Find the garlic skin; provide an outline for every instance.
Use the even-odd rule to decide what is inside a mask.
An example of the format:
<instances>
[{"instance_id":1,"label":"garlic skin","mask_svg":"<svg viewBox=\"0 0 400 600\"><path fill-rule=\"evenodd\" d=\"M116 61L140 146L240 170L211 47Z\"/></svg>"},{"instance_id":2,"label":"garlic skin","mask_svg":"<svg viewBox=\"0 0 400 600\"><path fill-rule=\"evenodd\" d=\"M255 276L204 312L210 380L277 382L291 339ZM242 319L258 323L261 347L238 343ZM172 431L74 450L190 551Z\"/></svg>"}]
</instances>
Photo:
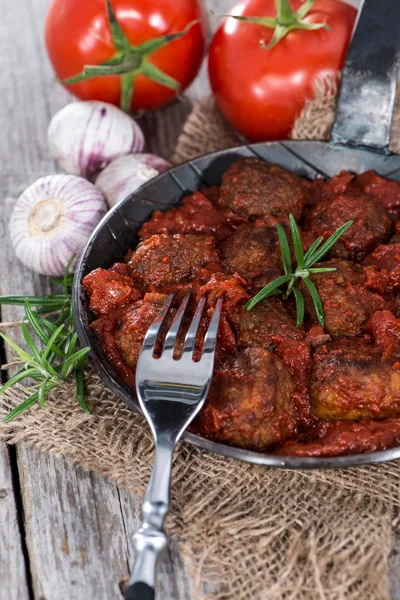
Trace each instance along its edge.
<instances>
[{"instance_id":1,"label":"garlic skin","mask_svg":"<svg viewBox=\"0 0 400 600\"><path fill-rule=\"evenodd\" d=\"M19 260L32 270L45 275L62 275L69 260L73 254L78 254L71 267L72 272L77 260L93 230L107 211L106 203L100 191L92 184L82 178L63 174L42 177L26 189L17 200L9 224L9 231L12 245Z\"/></svg>"},{"instance_id":2,"label":"garlic skin","mask_svg":"<svg viewBox=\"0 0 400 600\"><path fill-rule=\"evenodd\" d=\"M133 152L142 152L144 145L144 138L142 130L132 118L118 108L108 103L97 101L73 102L66 106L52 117L48 130L48 143L51 155L58 164L68 173L81 176L92 181L100 171L116 157Z\"/></svg>"},{"instance_id":3,"label":"garlic skin","mask_svg":"<svg viewBox=\"0 0 400 600\"><path fill-rule=\"evenodd\" d=\"M110 208L125 198L150 179L171 167L171 164L162 158L152 154L141 153L143 154L129 154L115 159L100 173L94 184L102 191L107 203Z\"/></svg>"}]
</instances>

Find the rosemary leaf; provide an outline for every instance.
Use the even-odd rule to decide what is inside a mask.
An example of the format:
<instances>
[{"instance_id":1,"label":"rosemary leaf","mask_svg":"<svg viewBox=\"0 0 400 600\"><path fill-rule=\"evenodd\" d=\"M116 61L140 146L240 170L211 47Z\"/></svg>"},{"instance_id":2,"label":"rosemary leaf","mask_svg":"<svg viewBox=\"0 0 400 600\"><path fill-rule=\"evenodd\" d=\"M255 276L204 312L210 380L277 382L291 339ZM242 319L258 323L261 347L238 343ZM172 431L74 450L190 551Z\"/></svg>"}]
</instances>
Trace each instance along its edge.
<instances>
[{"instance_id":1,"label":"rosemary leaf","mask_svg":"<svg viewBox=\"0 0 400 600\"><path fill-rule=\"evenodd\" d=\"M283 266L286 275L292 272L292 267L290 251L288 240L285 232L282 226L278 223L276 226L277 231L279 240L282 258Z\"/></svg>"},{"instance_id":2,"label":"rosemary leaf","mask_svg":"<svg viewBox=\"0 0 400 600\"><path fill-rule=\"evenodd\" d=\"M39 387L38 392L38 402L41 408L45 408L45 401L44 401L46 386L47 388L48 380L46 379L45 378Z\"/></svg>"},{"instance_id":3,"label":"rosemary leaf","mask_svg":"<svg viewBox=\"0 0 400 600\"><path fill-rule=\"evenodd\" d=\"M35 392L21 403L14 408L3 420L4 423L9 423L27 409L34 405L38 400L38 392Z\"/></svg>"},{"instance_id":4,"label":"rosemary leaf","mask_svg":"<svg viewBox=\"0 0 400 600\"><path fill-rule=\"evenodd\" d=\"M307 278L303 280L312 298L314 305L318 321L321 326L324 327L324 314L322 302L314 283L309 279L311 278Z\"/></svg>"},{"instance_id":5,"label":"rosemary leaf","mask_svg":"<svg viewBox=\"0 0 400 600\"><path fill-rule=\"evenodd\" d=\"M16 351L18 356L23 362L27 362L31 361L31 356L16 344L2 332L0 332L0 337Z\"/></svg>"},{"instance_id":6,"label":"rosemary leaf","mask_svg":"<svg viewBox=\"0 0 400 600\"><path fill-rule=\"evenodd\" d=\"M80 363L81 359L86 357L91 348L84 348L79 350L70 356L64 363L61 373L62 378L68 377L75 363Z\"/></svg>"},{"instance_id":7,"label":"rosemary leaf","mask_svg":"<svg viewBox=\"0 0 400 600\"><path fill-rule=\"evenodd\" d=\"M304 312L305 308L304 297L302 293L298 288L294 287L292 289L296 304L296 327L300 327L304 319Z\"/></svg>"},{"instance_id":8,"label":"rosemary leaf","mask_svg":"<svg viewBox=\"0 0 400 600\"><path fill-rule=\"evenodd\" d=\"M285 283L289 282L293 278L293 274L286 274L278 278L273 281L266 286L251 299L247 302L245 306L247 311L251 310L257 303L266 298L270 296L272 292Z\"/></svg>"},{"instance_id":9,"label":"rosemary leaf","mask_svg":"<svg viewBox=\"0 0 400 600\"><path fill-rule=\"evenodd\" d=\"M7 381L6 381L0 389L0 394L3 394L7 389L20 381L25 378L30 377L36 374L41 378L41 374L34 368L28 369L23 368L17 373Z\"/></svg>"},{"instance_id":10,"label":"rosemary leaf","mask_svg":"<svg viewBox=\"0 0 400 600\"><path fill-rule=\"evenodd\" d=\"M85 413L90 414L90 411L86 403L84 395L84 377L83 372L81 368L77 368L75 371L76 391L76 398L80 406Z\"/></svg>"},{"instance_id":11,"label":"rosemary leaf","mask_svg":"<svg viewBox=\"0 0 400 600\"><path fill-rule=\"evenodd\" d=\"M294 247L295 254L297 262L297 270L303 269L304 261L304 255L303 251L302 242L299 230L294 218L290 213L289 218L290 226Z\"/></svg>"},{"instance_id":12,"label":"rosemary leaf","mask_svg":"<svg viewBox=\"0 0 400 600\"><path fill-rule=\"evenodd\" d=\"M318 273L333 272L338 270L335 268L322 268L317 267L319 268L311 268L307 269L309 273Z\"/></svg>"},{"instance_id":13,"label":"rosemary leaf","mask_svg":"<svg viewBox=\"0 0 400 600\"><path fill-rule=\"evenodd\" d=\"M43 359L45 359L46 360L50 352L54 352L54 348L58 346L54 345L57 338L64 329L66 325L62 324L54 331L49 340L43 352Z\"/></svg>"},{"instance_id":14,"label":"rosemary leaf","mask_svg":"<svg viewBox=\"0 0 400 600\"><path fill-rule=\"evenodd\" d=\"M341 236L353 223L353 221L348 221L333 233L319 249L312 253L308 258L307 265L311 266L319 261L333 246Z\"/></svg>"},{"instance_id":15,"label":"rosemary leaf","mask_svg":"<svg viewBox=\"0 0 400 600\"><path fill-rule=\"evenodd\" d=\"M309 256L313 254L321 244L324 239L321 235L321 237L317 238L310 246L304 255L304 261L305 265L308 264L308 260Z\"/></svg>"},{"instance_id":16,"label":"rosemary leaf","mask_svg":"<svg viewBox=\"0 0 400 600\"><path fill-rule=\"evenodd\" d=\"M26 343L29 349L35 362L40 362L40 354L33 340L25 323L21 323L21 330Z\"/></svg>"},{"instance_id":17,"label":"rosemary leaf","mask_svg":"<svg viewBox=\"0 0 400 600\"><path fill-rule=\"evenodd\" d=\"M31 296L0 296L0 305L17 305L24 306L27 299L31 306L36 306L48 309L55 309L61 307L64 303L58 298Z\"/></svg>"}]
</instances>

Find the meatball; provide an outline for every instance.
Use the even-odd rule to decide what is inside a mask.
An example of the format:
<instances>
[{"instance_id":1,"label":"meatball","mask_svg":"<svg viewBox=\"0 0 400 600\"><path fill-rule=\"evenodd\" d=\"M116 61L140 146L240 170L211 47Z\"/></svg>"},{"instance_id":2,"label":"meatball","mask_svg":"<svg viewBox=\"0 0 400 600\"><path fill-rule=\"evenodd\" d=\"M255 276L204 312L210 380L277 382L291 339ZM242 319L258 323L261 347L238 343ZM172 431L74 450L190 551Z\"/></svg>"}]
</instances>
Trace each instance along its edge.
<instances>
[{"instance_id":1,"label":"meatball","mask_svg":"<svg viewBox=\"0 0 400 600\"><path fill-rule=\"evenodd\" d=\"M276 298L269 298L257 304L251 311L246 311L245 306L241 305L236 306L229 314L229 319L237 338L238 347L241 349L248 347L262 347L268 349L273 348L278 342L284 338L290 338L296 340L302 340L304 337L304 329L296 327L296 316L295 311L280 300Z\"/></svg>"},{"instance_id":2,"label":"meatball","mask_svg":"<svg viewBox=\"0 0 400 600\"><path fill-rule=\"evenodd\" d=\"M343 234L330 251L330 255L335 257L360 261L379 244L385 242L390 235L391 227L391 220L382 205L374 198L364 195L334 194L316 202L310 212L305 217L305 229L313 233L315 238L321 236L328 237L347 221L353 220L352 226Z\"/></svg>"},{"instance_id":3,"label":"meatball","mask_svg":"<svg viewBox=\"0 0 400 600\"><path fill-rule=\"evenodd\" d=\"M391 244L380 245L368 256L363 260L363 265L368 266L372 266L382 272L387 272L389 276L389 282L396 293L400 290L400 243L389 243Z\"/></svg>"},{"instance_id":4,"label":"meatball","mask_svg":"<svg viewBox=\"0 0 400 600\"><path fill-rule=\"evenodd\" d=\"M138 299L142 296L139 291L134 289L134 284L131 278L121 269L122 273L118 272L118 267L114 266L111 271L99 268L91 272L83 279L82 283L90 297L90 308L97 314L104 314L117 307L131 303Z\"/></svg>"},{"instance_id":5,"label":"meatball","mask_svg":"<svg viewBox=\"0 0 400 600\"><path fill-rule=\"evenodd\" d=\"M209 267L211 271L220 270L218 263L218 256L215 246L215 240L212 236L187 234L164 235L154 235L140 244L137 249L130 257L128 263L128 270L133 280L138 287L145 288L151 285L160 287L192 280L202 267Z\"/></svg>"},{"instance_id":6,"label":"meatball","mask_svg":"<svg viewBox=\"0 0 400 600\"><path fill-rule=\"evenodd\" d=\"M212 202L199 192L196 192L183 200L182 204L165 212L159 211L154 212L151 219L143 225L139 231L139 235L142 239L146 239L155 234L184 233L206 233L215 235L219 239L223 239L230 235L238 219L234 214L232 219L222 211L217 208Z\"/></svg>"},{"instance_id":7,"label":"meatball","mask_svg":"<svg viewBox=\"0 0 400 600\"><path fill-rule=\"evenodd\" d=\"M321 419L334 420L355 420L363 418L381 418L392 417L400 414L400 373L387 364L381 361L379 349L369 346L362 338L338 340L319 349L314 356L314 361L311 378L310 395L313 414Z\"/></svg>"},{"instance_id":8,"label":"meatball","mask_svg":"<svg viewBox=\"0 0 400 600\"><path fill-rule=\"evenodd\" d=\"M159 313L161 308L159 305L143 301L139 301L128 308L122 316L119 327L115 333L115 338L117 346L126 364L132 367L136 366L140 350L146 333L149 328Z\"/></svg>"},{"instance_id":9,"label":"meatball","mask_svg":"<svg viewBox=\"0 0 400 600\"><path fill-rule=\"evenodd\" d=\"M305 200L305 192L301 178L279 166L271 164L257 158L243 158L233 163L223 176L220 191L219 205L224 208L228 208L234 212L247 217L263 217L267 215L271 215L279 220L286 220L291 212L296 220L300 218Z\"/></svg>"},{"instance_id":10,"label":"meatball","mask_svg":"<svg viewBox=\"0 0 400 600\"><path fill-rule=\"evenodd\" d=\"M360 335L369 317L377 310L382 309L384 302L382 297L364 287L365 277L361 266L348 261L334 259L317 265L326 268L337 268L335 272L313 274L312 279L322 300L325 318L325 332L335 337ZM302 282L299 287L303 292L305 299L306 312L316 320L315 308L311 296Z\"/></svg>"},{"instance_id":11,"label":"meatball","mask_svg":"<svg viewBox=\"0 0 400 600\"><path fill-rule=\"evenodd\" d=\"M394 215L400 216L400 186L397 181L381 177L376 172L369 170L357 176L355 183L355 186L367 194L376 198L385 209Z\"/></svg>"},{"instance_id":12,"label":"meatball","mask_svg":"<svg viewBox=\"0 0 400 600\"><path fill-rule=\"evenodd\" d=\"M294 433L296 426L294 410L291 402L294 386L289 372L277 356L261 348L249 348L235 357L230 357L227 361L216 368L206 406L195 422L196 431L217 441L251 449L262 450L285 439Z\"/></svg>"},{"instance_id":13,"label":"meatball","mask_svg":"<svg viewBox=\"0 0 400 600\"><path fill-rule=\"evenodd\" d=\"M142 299L126 309L120 317L119 325L115 333L115 341L122 357L125 363L131 367L135 367L137 363L138 358L145 335L147 331L159 313L167 297L164 295L162 305L159 298L156 302L150 302ZM176 313L175 308L170 310L161 328L156 349L156 354L161 351L162 343ZM177 338L178 346L183 343L185 331L185 327L183 327L178 334Z\"/></svg>"},{"instance_id":14,"label":"meatball","mask_svg":"<svg viewBox=\"0 0 400 600\"><path fill-rule=\"evenodd\" d=\"M253 223L246 223L242 225L220 245L221 261L224 270L229 273L237 273L248 281L251 281L259 276L264 274L270 277L270 281L282 273L282 263L281 254L279 248L279 242L276 228L267 227L260 221Z\"/></svg>"}]
</instances>

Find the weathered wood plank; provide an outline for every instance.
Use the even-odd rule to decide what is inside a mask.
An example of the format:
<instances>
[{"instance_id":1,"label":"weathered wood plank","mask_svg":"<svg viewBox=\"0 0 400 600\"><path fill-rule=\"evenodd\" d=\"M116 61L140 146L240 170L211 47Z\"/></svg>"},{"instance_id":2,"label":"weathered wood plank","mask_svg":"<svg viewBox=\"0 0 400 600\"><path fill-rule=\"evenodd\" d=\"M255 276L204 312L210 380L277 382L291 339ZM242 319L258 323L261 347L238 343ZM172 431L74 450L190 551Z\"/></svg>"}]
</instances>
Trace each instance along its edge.
<instances>
[{"instance_id":1,"label":"weathered wood plank","mask_svg":"<svg viewBox=\"0 0 400 600\"><path fill-rule=\"evenodd\" d=\"M25 562L22 550L21 539L17 516L17 509L13 491L13 487L9 455L8 449L5 444L0 444L0 583L0 600L10 600L12 591L14 597L24 600L28 600L29 595L26 577Z\"/></svg>"}]
</instances>

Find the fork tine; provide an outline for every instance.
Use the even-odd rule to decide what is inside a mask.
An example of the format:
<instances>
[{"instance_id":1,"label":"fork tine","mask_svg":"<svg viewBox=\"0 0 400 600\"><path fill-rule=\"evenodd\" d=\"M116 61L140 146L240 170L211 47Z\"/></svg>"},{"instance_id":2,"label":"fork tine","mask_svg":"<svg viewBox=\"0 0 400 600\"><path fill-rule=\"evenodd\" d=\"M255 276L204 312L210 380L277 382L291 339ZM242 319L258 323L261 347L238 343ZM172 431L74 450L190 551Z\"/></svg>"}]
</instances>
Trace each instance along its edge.
<instances>
[{"instance_id":1,"label":"fork tine","mask_svg":"<svg viewBox=\"0 0 400 600\"><path fill-rule=\"evenodd\" d=\"M213 353L215 349L216 342L219 324L222 308L223 303L223 299L219 298L217 302L215 310L205 337L204 342L202 354L203 359L204 355Z\"/></svg>"},{"instance_id":2,"label":"fork tine","mask_svg":"<svg viewBox=\"0 0 400 600\"><path fill-rule=\"evenodd\" d=\"M193 352L195 343L196 336L206 301L206 297L204 295L200 300L194 315L189 329L186 336L183 348L183 355L186 353Z\"/></svg>"},{"instance_id":3,"label":"fork tine","mask_svg":"<svg viewBox=\"0 0 400 600\"><path fill-rule=\"evenodd\" d=\"M145 336L142 347L142 351L147 350L154 349L160 329L165 318L170 308L174 298L175 293L171 293L167 299L160 312L148 330Z\"/></svg>"},{"instance_id":4,"label":"fork tine","mask_svg":"<svg viewBox=\"0 0 400 600\"><path fill-rule=\"evenodd\" d=\"M190 298L191 292L187 292L184 297L178 309L170 327L165 340L162 353L164 355L173 354L178 332L182 322L183 317L187 307L188 302Z\"/></svg>"}]
</instances>

